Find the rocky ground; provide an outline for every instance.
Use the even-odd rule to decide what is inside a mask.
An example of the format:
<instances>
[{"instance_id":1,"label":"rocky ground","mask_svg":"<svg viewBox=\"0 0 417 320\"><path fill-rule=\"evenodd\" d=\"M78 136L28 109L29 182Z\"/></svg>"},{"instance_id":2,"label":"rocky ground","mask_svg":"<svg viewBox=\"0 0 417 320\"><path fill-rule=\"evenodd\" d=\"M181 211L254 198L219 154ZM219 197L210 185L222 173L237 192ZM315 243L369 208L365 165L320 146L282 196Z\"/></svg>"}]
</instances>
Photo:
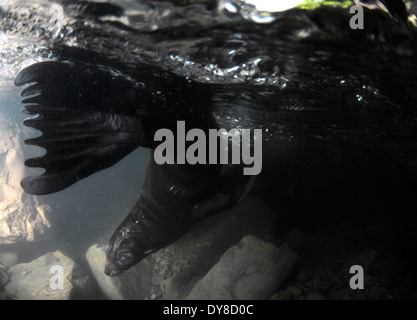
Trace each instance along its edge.
<instances>
[{"instance_id":1,"label":"rocky ground","mask_svg":"<svg viewBox=\"0 0 417 320\"><path fill-rule=\"evenodd\" d=\"M400 234L403 230L389 222L359 227L345 220L305 231L293 225L280 239L273 236L277 217L261 200L250 198L234 209L203 221L175 243L156 252L128 271L117 277L108 277L103 272L105 260L104 244L93 244L85 254L85 260L76 263L58 251L49 252L28 263L20 263L13 251L0 250L0 283L3 289L1 299L78 299L83 298L106 299L264 299L290 300L359 299L415 299L417 279L413 262L407 259L412 252L412 244L401 244ZM51 275L48 271L55 263L64 266L66 277L65 292L56 293L49 285ZM352 265L361 265L364 270L364 290L352 290L348 284L353 275L348 272Z\"/></svg>"},{"instance_id":2,"label":"rocky ground","mask_svg":"<svg viewBox=\"0 0 417 320\"><path fill-rule=\"evenodd\" d=\"M393 221L364 226L358 226L345 221L316 229L314 232L303 232L295 227L285 238L288 244L301 257L288 280L271 299L306 299L319 300L330 299L334 300L359 299L381 299L385 300L400 299L417 299L417 281L416 272L417 266L415 257L411 253L415 251L417 233L406 229L403 224ZM360 265L364 271L364 290L352 290L349 285L351 277L350 268L354 265Z\"/></svg>"},{"instance_id":3,"label":"rocky ground","mask_svg":"<svg viewBox=\"0 0 417 320\"><path fill-rule=\"evenodd\" d=\"M153 254L119 277L110 278L103 273L105 260L104 244L91 246L86 253L86 263L76 263L60 251L48 252L27 263L19 263L19 254L27 259L28 244L17 254L16 246L0 247L0 263L7 265L0 276L2 280L3 298L12 299L74 299L86 297L116 299L269 299L291 271L298 258L287 246L278 247L270 242L274 229L276 215L259 200L249 199L239 207L201 222L175 243ZM64 290L54 290L50 285L51 274L50 269L56 265L62 266L65 274ZM257 209L258 215L252 214ZM45 245L45 250L52 248Z\"/></svg>"}]
</instances>

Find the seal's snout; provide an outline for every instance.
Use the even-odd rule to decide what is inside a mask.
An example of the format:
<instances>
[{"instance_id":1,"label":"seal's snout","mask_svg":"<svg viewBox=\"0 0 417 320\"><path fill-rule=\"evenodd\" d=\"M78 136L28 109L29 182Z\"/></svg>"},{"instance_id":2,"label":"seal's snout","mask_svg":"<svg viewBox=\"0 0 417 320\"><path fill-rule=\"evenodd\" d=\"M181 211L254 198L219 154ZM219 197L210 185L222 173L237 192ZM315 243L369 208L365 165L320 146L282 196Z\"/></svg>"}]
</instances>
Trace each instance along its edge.
<instances>
[{"instance_id":1,"label":"seal's snout","mask_svg":"<svg viewBox=\"0 0 417 320\"><path fill-rule=\"evenodd\" d=\"M111 276L111 270L112 272L111 268L107 262L105 266L104 272L106 275Z\"/></svg>"},{"instance_id":2,"label":"seal's snout","mask_svg":"<svg viewBox=\"0 0 417 320\"><path fill-rule=\"evenodd\" d=\"M120 274L124 270L117 269L113 264L108 261L107 261L105 266L104 273L107 275L112 277Z\"/></svg>"}]
</instances>

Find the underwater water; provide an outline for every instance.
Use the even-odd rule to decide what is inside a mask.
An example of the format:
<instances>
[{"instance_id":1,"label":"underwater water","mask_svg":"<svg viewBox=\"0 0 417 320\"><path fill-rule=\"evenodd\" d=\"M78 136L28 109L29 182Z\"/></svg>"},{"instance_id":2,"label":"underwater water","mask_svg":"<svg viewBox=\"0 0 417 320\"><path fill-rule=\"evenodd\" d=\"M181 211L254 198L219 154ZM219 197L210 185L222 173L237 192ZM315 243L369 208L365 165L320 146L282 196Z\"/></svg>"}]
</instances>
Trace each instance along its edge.
<instances>
[{"instance_id":1,"label":"underwater water","mask_svg":"<svg viewBox=\"0 0 417 320\"><path fill-rule=\"evenodd\" d=\"M411 1L399 8L388 1L383 7L365 9L365 29L354 31L349 26L351 1L282 1L283 6L268 6L265 1L156 1L120 0L95 3L91 1L2 0L0 34L0 180L0 299L386 299L417 298L416 262L413 255L417 242L414 195L417 139L417 113L414 108L417 98L415 22ZM181 78L196 84L196 90L178 94L180 103L172 106L155 99L156 116L148 122L181 118L179 111L193 115L203 113L208 96L207 109L219 128L263 129L263 175L257 178L251 195L235 206L216 206L224 200L216 197L207 206L215 206L215 214L186 229L177 241L169 241L121 275L110 277L105 274L105 248L114 232L133 208L143 189L152 152L149 147L139 147L108 168L87 176L59 191L44 195L30 195L19 184L24 177L41 175L43 169L24 166L25 159L44 156L46 149L25 144L24 140L40 136L39 130L23 125L23 120L38 116L21 102L22 87L14 86L14 78L19 71L41 61L64 61L102 72L121 82L135 83L134 89L145 87L154 67L179 77L152 92L152 97L167 89L176 97ZM356 290L349 285L350 266L360 265L365 271L364 290ZM224 186L220 182L214 187L230 197L234 187L253 185L233 176ZM43 94L53 97L60 83L76 79L58 73L56 84L52 74ZM56 288L51 267L56 265L63 267L66 279L62 288ZM210 176L196 176L195 186L208 184ZM66 97L82 96L82 92L69 92ZM193 123L205 128L204 117ZM191 105L196 101L202 104L202 110ZM149 102L145 94L138 100Z\"/></svg>"}]
</instances>

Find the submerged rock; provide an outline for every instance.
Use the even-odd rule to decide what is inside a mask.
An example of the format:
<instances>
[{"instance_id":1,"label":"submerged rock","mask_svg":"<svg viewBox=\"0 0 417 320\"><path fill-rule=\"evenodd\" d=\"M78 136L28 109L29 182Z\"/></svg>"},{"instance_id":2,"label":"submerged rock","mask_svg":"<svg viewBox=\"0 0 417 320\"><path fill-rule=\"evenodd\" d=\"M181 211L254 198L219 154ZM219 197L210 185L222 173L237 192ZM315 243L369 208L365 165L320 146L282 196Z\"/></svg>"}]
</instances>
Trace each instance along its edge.
<instances>
[{"instance_id":1,"label":"submerged rock","mask_svg":"<svg viewBox=\"0 0 417 320\"><path fill-rule=\"evenodd\" d=\"M29 263L25 263L19 264L9 269L11 282L5 286L5 292L11 299L18 300L63 300L83 298L87 298L91 296L94 290L91 282L87 274L69 258L58 251L48 253ZM62 270L62 278L59 277Z\"/></svg>"},{"instance_id":2,"label":"submerged rock","mask_svg":"<svg viewBox=\"0 0 417 320\"><path fill-rule=\"evenodd\" d=\"M164 270L165 274L163 274L167 280L162 283L161 288L163 292L163 297L167 299L185 299L194 286L219 260L224 253L231 247L237 244L246 235L251 234L264 239L269 239L273 237L275 232L275 223L277 216L264 202L251 196L235 208L211 217L199 223L184 236L175 243L166 248L155 253L158 258L156 267L160 270Z\"/></svg>"},{"instance_id":3,"label":"submerged rock","mask_svg":"<svg viewBox=\"0 0 417 320\"><path fill-rule=\"evenodd\" d=\"M232 247L222 256L217 264L208 272L206 276L197 283L188 295L187 299L195 299L226 300L235 299L239 300L260 299L269 299L288 275L291 271L297 259L297 255L285 246L279 248L272 244L261 240L253 236L249 235L243 238L240 243Z\"/></svg>"},{"instance_id":4,"label":"submerged rock","mask_svg":"<svg viewBox=\"0 0 417 320\"><path fill-rule=\"evenodd\" d=\"M37 197L26 194L19 183L24 176L25 170L23 159L23 155L20 138L22 133L18 126L0 118L0 244L9 244L24 241L34 241L46 239L50 237L50 223L44 214L49 210L48 206L38 204Z\"/></svg>"}]
</instances>

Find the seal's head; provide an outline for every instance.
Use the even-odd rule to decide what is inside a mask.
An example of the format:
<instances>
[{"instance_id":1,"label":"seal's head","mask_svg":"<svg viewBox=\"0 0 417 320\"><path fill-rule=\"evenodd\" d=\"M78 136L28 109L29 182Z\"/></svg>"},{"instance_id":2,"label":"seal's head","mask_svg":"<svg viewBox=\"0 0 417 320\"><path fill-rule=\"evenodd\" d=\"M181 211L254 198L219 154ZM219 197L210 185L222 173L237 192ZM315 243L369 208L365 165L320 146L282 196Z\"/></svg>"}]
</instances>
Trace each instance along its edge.
<instances>
[{"instance_id":1,"label":"seal's head","mask_svg":"<svg viewBox=\"0 0 417 320\"><path fill-rule=\"evenodd\" d=\"M119 274L133 266L155 250L154 248L150 247L152 242L146 232L141 227L139 221L131 221L131 216L128 216L114 233L106 249L106 264L104 272L110 276L115 276Z\"/></svg>"}]
</instances>

